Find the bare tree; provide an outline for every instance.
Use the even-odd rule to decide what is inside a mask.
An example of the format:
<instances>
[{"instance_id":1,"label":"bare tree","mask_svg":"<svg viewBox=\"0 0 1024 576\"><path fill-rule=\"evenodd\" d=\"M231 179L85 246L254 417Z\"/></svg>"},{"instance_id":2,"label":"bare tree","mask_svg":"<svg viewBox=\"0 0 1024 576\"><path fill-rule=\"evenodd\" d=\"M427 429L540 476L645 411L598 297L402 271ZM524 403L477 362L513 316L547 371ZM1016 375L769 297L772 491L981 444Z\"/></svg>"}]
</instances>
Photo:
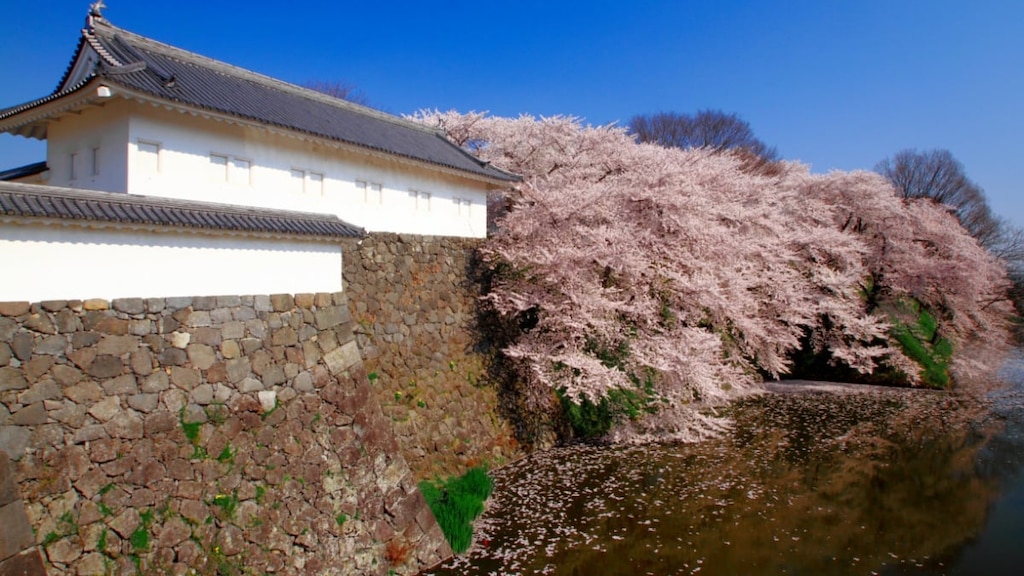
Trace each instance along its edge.
<instances>
[{"instance_id":1,"label":"bare tree","mask_svg":"<svg viewBox=\"0 0 1024 576\"><path fill-rule=\"evenodd\" d=\"M693 148L709 148L716 151L741 150L752 154L767 162L773 162L781 159L776 149L765 144L756 137L748 122L734 114L729 114L716 110L702 110L693 115L665 112L634 116L629 123L629 130L638 142L658 144L664 146L684 149Z\"/></svg>"},{"instance_id":2,"label":"bare tree","mask_svg":"<svg viewBox=\"0 0 1024 576\"><path fill-rule=\"evenodd\" d=\"M905 149L878 163L874 169L887 178L903 198L928 198L951 207L964 228L986 248L995 248L1006 234L1005 223L992 214L982 189L967 177L962 164L948 150L938 149L919 152L915 149Z\"/></svg>"},{"instance_id":3,"label":"bare tree","mask_svg":"<svg viewBox=\"0 0 1024 576\"><path fill-rule=\"evenodd\" d=\"M369 101L365 94L354 85L343 81L311 80L304 83L303 87L316 91L344 100L365 106L369 106Z\"/></svg>"}]
</instances>

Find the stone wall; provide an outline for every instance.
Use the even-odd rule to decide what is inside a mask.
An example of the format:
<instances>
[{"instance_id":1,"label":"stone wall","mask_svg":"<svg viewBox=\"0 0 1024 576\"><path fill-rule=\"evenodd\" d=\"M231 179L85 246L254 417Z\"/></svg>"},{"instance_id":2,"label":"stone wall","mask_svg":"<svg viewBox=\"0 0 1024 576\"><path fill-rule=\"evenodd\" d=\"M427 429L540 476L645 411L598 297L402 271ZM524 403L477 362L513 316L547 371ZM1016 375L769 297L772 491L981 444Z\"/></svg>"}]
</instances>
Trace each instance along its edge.
<instances>
[{"instance_id":1,"label":"stone wall","mask_svg":"<svg viewBox=\"0 0 1024 576\"><path fill-rule=\"evenodd\" d=\"M18 493L14 478L14 473L7 453L0 449L0 528L0 576L45 576L46 572L39 549L36 545L34 534L26 513L25 505Z\"/></svg>"},{"instance_id":2,"label":"stone wall","mask_svg":"<svg viewBox=\"0 0 1024 576\"><path fill-rule=\"evenodd\" d=\"M392 433L393 405L383 413L377 399L382 377L370 380L357 348L349 305L342 293L290 296L141 299L0 304L0 449L10 455L17 489L50 574L182 574L192 568L199 573L360 574L409 573L450 553Z\"/></svg>"},{"instance_id":3,"label":"stone wall","mask_svg":"<svg viewBox=\"0 0 1024 576\"><path fill-rule=\"evenodd\" d=\"M374 378L372 387L417 479L455 474L477 464L499 465L521 454L509 424L500 416L497 386L488 380L487 357L476 329L480 286L473 281L472 258L481 240L375 233L358 244L345 246L344 285L367 372Z\"/></svg>"}]
</instances>

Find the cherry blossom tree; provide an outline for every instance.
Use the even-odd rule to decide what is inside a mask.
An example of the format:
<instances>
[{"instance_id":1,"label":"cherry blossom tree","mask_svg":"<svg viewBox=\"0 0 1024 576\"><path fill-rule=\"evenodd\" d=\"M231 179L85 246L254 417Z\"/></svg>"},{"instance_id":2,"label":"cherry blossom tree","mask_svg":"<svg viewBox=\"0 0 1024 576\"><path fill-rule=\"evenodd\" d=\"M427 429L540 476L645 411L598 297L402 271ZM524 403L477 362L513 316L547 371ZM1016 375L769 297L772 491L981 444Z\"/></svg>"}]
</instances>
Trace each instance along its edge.
<instances>
[{"instance_id":1,"label":"cherry blossom tree","mask_svg":"<svg viewBox=\"0 0 1024 576\"><path fill-rule=\"evenodd\" d=\"M622 127L586 127L576 118L501 118L478 114L421 112L416 119L443 128L455 141L496 166L524 175L524 182L504 198L497 229L482 249L486 262L498 272L486 301L499 315L518 321L523 331L503 352L521 365L526 389L536 406L549 406L554 392L595 401L621 390L650 395L657 414L620 427L634 438L652 434L690 439L714 432L722 423L702 409L755 388L762 378L785 375L804 335L811 334L812 346L829 351L833 360L867 373L883 362L913 372L912 362L887 343L889 320L873 300L908 295L946 312L950 332L965 337L998 327L999 306L991 303L1002 288L1002 269L956 224L956 219L932 203L904 201L880 175L864 172L812 175L803 164L780 162L773 171L750 170L744 154L697 149L684 150L636 143Z\"/></svg>"}]
</instances>

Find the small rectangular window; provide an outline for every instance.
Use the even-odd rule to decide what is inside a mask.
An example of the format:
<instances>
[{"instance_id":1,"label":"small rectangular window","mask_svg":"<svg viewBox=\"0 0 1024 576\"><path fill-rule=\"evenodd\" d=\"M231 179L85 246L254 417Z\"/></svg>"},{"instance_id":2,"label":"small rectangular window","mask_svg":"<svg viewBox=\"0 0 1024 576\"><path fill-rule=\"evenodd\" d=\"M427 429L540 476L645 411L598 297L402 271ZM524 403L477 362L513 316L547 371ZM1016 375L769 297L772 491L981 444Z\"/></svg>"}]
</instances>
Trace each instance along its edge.
<instances>
[{"instance_id":1,"label":"small rectangular window","mask_svg":"<svg viewBox=\"0 0 1024 576\"><path fill-rule=\"evenodd\" d=\"M100 174L100 147L93 147L91 151L91 172L92 176L96 176Z\"/></svg>"},{"instance_id":2,"label":"small rectangular window","mask_svg":"<svg viewBox=\"0 0 1024 576\"><path fill-rule=\"evenodd\" d=\"M311 172L307 174L307 180L306 193L317 196L323 196L323 187L324 175L317 173Z\"/></svg>"},{"instance_id":3,"label":"small rectangular window","mask_svg":"<svg viewBox=\"0 0 1024 576\"><path fill-rule=\"evenodd\" d=\"M77 177L77 153L69 153L69 180L75 180Z\"/></svg>"},{"instance_id":4,"label":"small rectangular window","mask_svg":"<svg viewBox=\"0 0 1024 576\"><path fill-rule=\"evenodd\" d=\"M228 171L229 159L227 156L215 154L210 154L210 177L212 182L228 182Z\"/></svg>"},{"instance_id":5,"label":"small rectangular window","mask_svg":"<svg viewBox=\"0 0 1024 576\"><path fill-rule=\"evenodd\" d=\"M355 183L357 191L362 194L364 203L371 205L379 205L383 203L382 189L382 185L378 183L371 183L364 181L356 181Z\"/></svg>"},{"instance_id":6,"label":"small rectangular window","mask_svg":"<svg viewBox=\"0 0 1024 576\"><path fill-rule=\"evenodd\" d=\"M159 173L161 168L160 157L160 145L157 143L139 140L137 143L138 157L138 167L143 173L150 174L154 174Z\"/></svg>"},{"instance_id":7,"label":"small rectangular window","mask_svg":"<svg viewBox=\"0 0 1024 576\"><path fill-rule=\"evenodd\" d=\"M454 198L453 201L455 205L456 209L457 215L464 217L468 217L471 216L471 211L472 203L470 200L458 198Z\"/></svg>"},{"instance_id":8,"label":"small rectangular window","mask_svg":"<svg viewBox=\"0 0 1024 576\"><path fill-rule=\"evenodd\" d=\"M413 209L420 211L430 211L430 200L431 194L427 192L412 190L410 190L409 195L413 203Z\"/></svg>"},{"instance_id":9,"label":"small rectangular window","mask_svg":"<svg viewBox=\"0 0 1024 576\"><path fill-rule=\"evenodd\" d=\"M292 169L289 188L295 194L304 194L305 184L304 182L305 178L305 172L301 170Z\"/></svg>"},{"instance_id":10,"label":"small rectangular window","mask_svg":"<svg viewBox=\"0 0 1024 576\"><path fill-rule=\"evenodd\" d=\"M251 161L236 158L232 158L230 169L230 182L237 185L248 186L251 182Z\"/></svg>"}]
</instances>

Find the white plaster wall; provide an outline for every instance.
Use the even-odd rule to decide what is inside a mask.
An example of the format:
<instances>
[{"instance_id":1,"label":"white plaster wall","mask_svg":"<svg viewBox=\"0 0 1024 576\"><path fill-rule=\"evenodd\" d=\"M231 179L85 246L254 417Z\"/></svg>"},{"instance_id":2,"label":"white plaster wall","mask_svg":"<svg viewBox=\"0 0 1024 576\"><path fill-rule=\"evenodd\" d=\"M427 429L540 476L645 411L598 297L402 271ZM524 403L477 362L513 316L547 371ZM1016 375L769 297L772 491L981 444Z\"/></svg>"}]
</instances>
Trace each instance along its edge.
<instances>
[{"instance_id":1,"label":"white plaster wall","mask_svg":"<svg viewBox=\"0 0 1024 576\"><path fill-rule=\"evenodd\" d=\"M6 223L0 226L0 251L4 264L0 272L0 301L31 301L98 298L197 296L332 292L342 291L342 256L340 244L174 233L133 232L109 229L92 229L59 225L17 225Z\"/></svg>"},{"instance_id":2,"label":"white plaster wall","mask_svg":"<svg viewBox=\"0 0 1024 576\"><path fill-rule=\"evenodd\" d=\"M418 234L481 237L486 235L486 184L388 160L355 153L251 127L245 127L147 104L121 101L130 113L128 137L128 180L125 189L131 193L334 214L347 221L374 231L401 232ZM221 171L215 172L210 159L210 153L250 162L249 179L243 182L225 182ZM139 169L140 157L139 142L160 145L159 173L145 173ZM296 169L323 175L322 194L298 191L292 173ZM367 204L362 191L356 188L357 181L382 184L382 202ZM429 209L418 207L410 191L430 194ZM470 202L470 206L458 206L459 199Z\"/></svg>"},{"instance_id":3,"label":"white plaster wall","mask_svg":"<svg viewBox=\"0 0 1024 576\"><path fill-rule=\"evenodd\" d=\"M128 166L127 162L129 117L128 112L115 101L108 101L101 107L86 107L78 113L67 114L49 124L47 130L47 152L48 180L44 183L55 186L121 192L127 192ZM93 149L98 149L96 171L93 166ZM75 154L75 171L72 179L71 154Z\"/></svg>"}]
</instances>

